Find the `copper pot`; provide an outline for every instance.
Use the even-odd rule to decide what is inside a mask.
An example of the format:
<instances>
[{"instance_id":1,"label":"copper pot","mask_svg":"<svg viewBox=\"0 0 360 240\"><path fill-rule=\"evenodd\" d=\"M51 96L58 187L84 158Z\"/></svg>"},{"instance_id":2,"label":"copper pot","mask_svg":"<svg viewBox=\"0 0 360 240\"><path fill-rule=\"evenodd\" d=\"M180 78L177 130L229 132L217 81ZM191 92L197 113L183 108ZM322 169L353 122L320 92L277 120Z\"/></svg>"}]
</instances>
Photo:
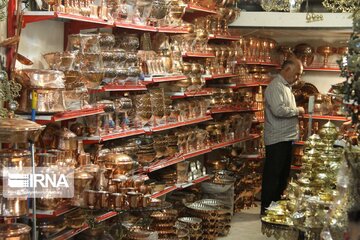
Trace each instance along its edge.
<instances>
[{"instance_id":1,"label":"copper pot","mask_svg":"<svg viewBox=\"0 0 360 240\"><path fill-rule=\"evenodd\" d=\"M127 192L127 199L130 208L137 208L142 207L143 196L145 196L141 193L135 192Z\"/></svg>"},{"instance_id":2,"label":"copper pot","mask_svg":"<svg viewBox=\"0 0 360 240\"><path fill-rule=\"evenodd\" d=\"M38 209L43 210L54 210L58 208L58 207L61 203L62 202L58 200L60 199L41 198L37 198L36 200L37 206Z\"/></svg>"},{"instance_id":3,"label":"copper pot","mask_svg":"<svg viewBox=\"0 0 360 240\"><path fill-rule=\"evenodd\" d=\"M108 154L104 156L105 163L106 167L114 168L115 169L113 174L116 175L125 175L135 168L138 165L137 162L133 161L131 157L125 154L121 153L108 153Z\"/></svg>"},{"instance_id":4,"label":"copper pot","mask_svg":"<svg viewBox=\"0 0 360 240\"><path fill-rule=\"evenodd\" d=\"M34 91L38 97L37 104L36 102L35 110L39 113L52 113L61 112L66 110L65 106L64 95L64 89L60 88L56 89L39 89L23 88L20 94L18 111L21 112L30 113L32 109L32 96Z\"/></svg>"},{"instance_id":5,"label":"copper pot","mask_svg":"<svg viewBox=\"0 0 360 240\"><path fill-rule=\"evenodd\" d=\"M0 207L1 205L0 212L0 216L7 217L15 217L24 216L28 214L28 210L27 195L20 195L17 197L9 198L5 198L0 192Z\"/></svg>"},{"instance_id":6,"label":"copper pot","mask_svg":"<svg viewBox=\"0 0 360 240\"><path fill-rule=\"evenodd\" d=\"M47 153L37 153L35 157L36 157L36 162L38 167L46 167L55 166L57 161L57 156L55 154Z\"/></svg>"},{"instance_id":7,"label":"copper pot","mask_svg":"<svg viewBox=\"0 0 360 240\"><path fill-rule=\"evenodd\" d=\"M78 205L81 206L85 205L84 201L82 197L82 193L83 193L85 189L89 188L91 184L94 177L93 175L89 173L82 169L77 169L74 174L74 200L76 204L74 205Z\"/></svg>"},{"instance_id":8,"label":"copper pot","mask_svg":"<svg viewBox=\"0 0 360 240\"><path fill-rule=\"evenodd\" d=\"M84 192L85 206L86 206L91 209L94 209L96 206L97 202L96 195L96 191L92 190L85 190Z\"/></svg>"},{"instance_id":9,"label":"copper pot","mask_svg":"<svg viewBox=\"0 0 360 240\"><path fill-rule=\"evenodd\" d=\"M126 194L118 193L112 193L110 196L110 207L115 210L121 210L126 209L127 204L126 199Z\"/></svg>"},{"instance_id":10,"label":"copper pot","mask_svg":"<svg viewBox=\"0 0 360 240\"><path fill-rule=\"evenodd\" d=\"M0 150L0 164L1 168L0 169L2 169L2 167L18 167L16 168L30 167L31 165L31 158L30 151L22 149L4 149Z\"/></svg>"},{"instance_id":11,"label":"copper pot","mask_svg":"<svg viewBox=\"0 0 360 240\"><path fill-rule=\"evenodd\" d=\"M106 191L98 191L95 193L95 197L96 195L98 205L97 206L98 209L108 209L110 207L109 204L110 192Z\"/></svg>"},{"instance_id":12,"label":"copper pot","mask_svg":"<svg viewBox=\"0 0 360 240\"><path fill-rule=\"evenodd\" d=\"M12 118L10 119L2 119L0 122L0 142L3 143L21 143L30 141L35 142L38 138L41 132L45 127L34 122L27 120L25 120Z\"/></svg>"},{"instance_id":13,"label":"copper pot","mask_svg":"<svg viewBox=\"0 0 360 240\"><path fill-rule=\"evenodd\" d=\"M0 240L28 240L32 239L30 237L31 226L30 228L28 225L18 223L14 223L12 224L1 224L0 227Z\"/></svg>"},{"instance_id":14,"label":"copper pot","mask_svg":"<svg viewBox=\"0 0 360 240\"><path fill-rule=\"evenodd\" d=\"M29 69L23 69L21 70L17 70L15 73L16 80L25 88L56 88L56 89L60 88L64 88L64 73L60 71L49 70Z\"/></svg>"},{"instance_id":15,"label":"copper pot","mask_svg":"<svg viewBox=\"0 0 360 240\"><path fill-rule=\"evenodd\" d=\"M77 148L77 138L76 134L75 134L68 129L67 128L63 128L59 131L58 135L57 148L61 150L75 151Z\"/></svg>"}]
</instances>

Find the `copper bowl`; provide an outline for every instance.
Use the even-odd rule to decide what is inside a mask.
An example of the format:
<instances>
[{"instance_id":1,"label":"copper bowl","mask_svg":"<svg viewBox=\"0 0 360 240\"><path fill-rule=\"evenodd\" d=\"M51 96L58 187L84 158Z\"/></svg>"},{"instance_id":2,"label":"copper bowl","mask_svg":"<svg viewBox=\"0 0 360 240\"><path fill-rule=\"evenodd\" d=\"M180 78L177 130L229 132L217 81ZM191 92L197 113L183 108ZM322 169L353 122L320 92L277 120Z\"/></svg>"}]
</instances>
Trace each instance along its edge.
<instances>
[{"instance_id":1,"label":"copper bowl","mask_svg":"<svg viewBox=\"0 0 360 240\"><path fill-rule=\"evenodd\" d=\"M31 227L27 226L29 225L18 223L13 223L11 224L0 224L0 239L3 240L29 240L31 239L30 236Z\"/></svg>"},{"instance_id":2,"label":"copper bowl","mask_svg":"<svg viewBox=\"0 0 360 240\"><path fill-rule=\"evenodd\" d=\"M100 84L104 77L104 71L102 70L96 70L92 71L83 71L80 80L84 83L85 87L90 88L95 88L99 87Z\"/></svg>"}]
</instances>

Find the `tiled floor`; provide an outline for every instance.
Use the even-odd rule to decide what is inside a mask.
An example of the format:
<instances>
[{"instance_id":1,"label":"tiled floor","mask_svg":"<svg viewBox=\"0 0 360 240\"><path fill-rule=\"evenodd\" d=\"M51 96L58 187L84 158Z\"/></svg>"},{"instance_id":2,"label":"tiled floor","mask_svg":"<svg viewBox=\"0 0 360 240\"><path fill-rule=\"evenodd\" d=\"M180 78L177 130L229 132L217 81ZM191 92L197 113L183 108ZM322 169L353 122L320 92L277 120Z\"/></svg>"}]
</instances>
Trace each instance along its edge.
<instances>
[{"instance_id":1,"label":"tiled floor","mask_svg":"<svg viewBox=\"0 0 360 240\"><path fill-rule=\"evenodd\" d=\"M261 234L261 223L259 214L260 210L259 208L253 208L251 209L242 211L242 212L237 214L233 217L230 232L228 236L218 239L225 240L275 240L275 238L269 238Z\"/></svg>"}]
</instances>

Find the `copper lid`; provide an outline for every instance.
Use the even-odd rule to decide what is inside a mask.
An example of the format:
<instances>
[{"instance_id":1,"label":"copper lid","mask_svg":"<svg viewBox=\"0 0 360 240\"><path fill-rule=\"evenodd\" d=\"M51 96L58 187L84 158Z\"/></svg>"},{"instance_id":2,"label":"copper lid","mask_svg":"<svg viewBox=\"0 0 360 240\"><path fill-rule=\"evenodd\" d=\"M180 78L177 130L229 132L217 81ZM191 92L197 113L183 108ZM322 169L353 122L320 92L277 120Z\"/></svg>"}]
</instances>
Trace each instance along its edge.
<instances>
[{"instance_id":1,"label":"copper lid","mask_svg":"<svg viewBox=\"0 0 360 240\"><path fill-rule=\"evenodd\" d=\"M12 224L0 224L0 237L15 237L20 235L27 234L31 231L31 227L30 227L27 225L18 223L14 223Z\"/></svg>"},{"instance_id":2,"label":"copper lid","mask_svg":"<svg viewBox=\"0 0 360 240\"><path fill-rule=\"evenodd\" d=\"M0 132L11 132L15 131L18 132L27 131L31 131L38 130L43 128L45 127L41 125L29 120L27 120L16 118L4 118L0 120Z\"/></svg>"},{"instance_id":3,"label":"copper lid","mask_svg":"<svg viewBox=\"0 0 360 240\"><path fill-rule=\"evenodd\" d=\"M93 177L93 175L92 175L83 169L77 169L74 174L74 179L92 179Z\"/></svg>"},{"instance_id":4,"label":"copper lid","mask_svg":"<svg viewBox=\"0 0 360 240\"><path fill-rule=\"evenodd\" d=\"M4 149L0 150L0 157L17 157L30 156L31 154L29 150L23 149Z\"/></svg>"}]
</instances>

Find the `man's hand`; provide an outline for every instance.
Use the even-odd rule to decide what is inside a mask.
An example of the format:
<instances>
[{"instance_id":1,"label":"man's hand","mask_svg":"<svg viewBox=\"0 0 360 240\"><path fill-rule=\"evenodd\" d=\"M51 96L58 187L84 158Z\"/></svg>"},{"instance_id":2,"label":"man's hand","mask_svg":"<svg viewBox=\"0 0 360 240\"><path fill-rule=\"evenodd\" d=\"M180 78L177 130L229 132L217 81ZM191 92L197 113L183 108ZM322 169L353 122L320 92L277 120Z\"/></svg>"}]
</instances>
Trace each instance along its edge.
<instances>
[{"instance_id":1,"label":"man's hand","mask_svg":"<svg viewBox=\"0 0 360 240\"><path fill-rule=\"evenodd\" d=\"M298 107L299 114L300 116L305 114L305 111L303 107Z\"/></svg>"}]
</instances>

